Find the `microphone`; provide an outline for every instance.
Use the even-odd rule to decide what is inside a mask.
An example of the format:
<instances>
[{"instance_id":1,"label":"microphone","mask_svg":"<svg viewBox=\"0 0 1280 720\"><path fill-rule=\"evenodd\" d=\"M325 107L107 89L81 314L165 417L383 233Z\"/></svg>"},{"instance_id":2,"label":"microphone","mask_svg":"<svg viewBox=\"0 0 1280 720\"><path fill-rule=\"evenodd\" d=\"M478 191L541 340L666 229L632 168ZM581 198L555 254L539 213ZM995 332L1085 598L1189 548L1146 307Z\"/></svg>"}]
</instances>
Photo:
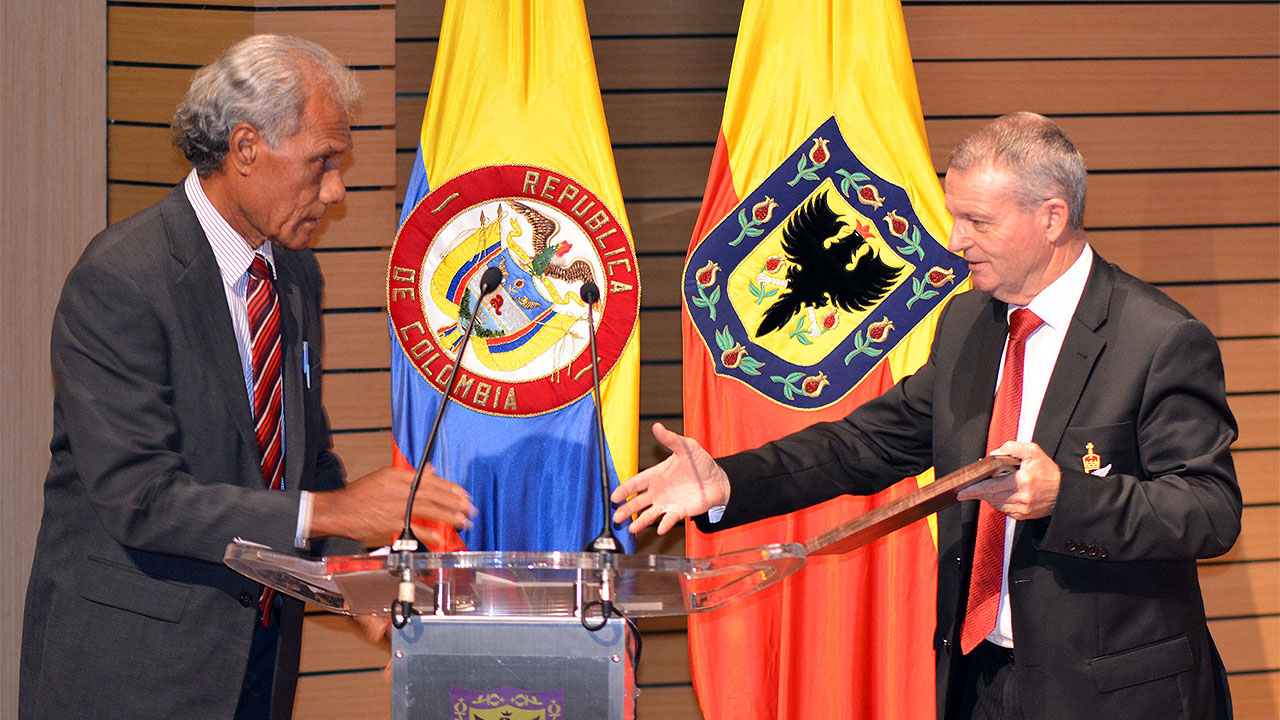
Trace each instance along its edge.
<instances>
[{"instance_id":1,"label":"microphone","mask_svg":"<svg viewBox=\"0 0 1280 720\"><path fill-rule=\"evenodd\" d=\"M593 309L594 303L600 300L600 292L598 286L592 281L588 280L580 287L580 295L587 306L588 334L589 336L598 449L600 465L600 479L602 491L603 527L599 535L588 544L586 551L614 552L622 552L622 545L613 532L610 512L608 474L605 436L604 432L597 351Z\"/></svg>"},{"instance_id":2,"label":"microphone","mask_svg":"<svg viewBox=\"0 0 1280 720\"><path fill-rule=\"evenodd\" d=\"M411 526L412 512L417 491L439 432L444 411L450 401L460 374L460 367L484 299L502 284L503 272L497 266L489 266L481 276L477 301L468 323L456 356L448 385L434 419L409 493L402 532L392 545L392 550L400 553L397 569L401 577L398 598L391 604L392 622L397 629L403 628L412 614L415 595L408 554L419 551L422 545L413 532Z\"/></svg>"},{"instance_id":3,"label":"microphone","mask_svg":"<svg viewBox=\"0 0 1280 720\"><path fill-rule=\"evenodd\" d=\"M603 422L593 305L600 299L600 291L595 283L589 280L580 287L580 295L587 306L588 334L589 335L598 450L600 465L601 498L603 510L603 529L586 547L586 551L604 553L606 562L601 576L600 600L588 604L583 613L581 621L584 628L593 632L603 628L610 617L617 613L613 607L614 593L613 581L616 571L608 554L623 552L623 548L612 528L610 508L606 445ZM585 610L597 602L600 606L601 615L598 623L591 621Z\"/></svg>"}]
</instances>

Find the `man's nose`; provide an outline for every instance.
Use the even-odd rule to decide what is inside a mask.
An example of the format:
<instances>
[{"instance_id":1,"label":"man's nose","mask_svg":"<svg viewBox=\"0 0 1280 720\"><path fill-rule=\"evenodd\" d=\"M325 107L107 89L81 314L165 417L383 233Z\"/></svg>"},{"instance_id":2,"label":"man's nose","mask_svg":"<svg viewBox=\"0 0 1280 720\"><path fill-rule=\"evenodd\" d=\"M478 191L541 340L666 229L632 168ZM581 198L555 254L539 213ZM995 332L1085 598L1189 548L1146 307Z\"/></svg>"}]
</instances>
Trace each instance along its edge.
<instances>
[{"instance_id":1,"label":"man's nose","mask_svg":"<svg viewBox=\"0 0 1280 720\"><path fill-rule=\"evenodd\" d=\"M320 195L320 200L327 205L338 204L344 200L346 189L339 170L335 168L326 172L322 180L322 185Z\"/></svg>"}]
</instances>

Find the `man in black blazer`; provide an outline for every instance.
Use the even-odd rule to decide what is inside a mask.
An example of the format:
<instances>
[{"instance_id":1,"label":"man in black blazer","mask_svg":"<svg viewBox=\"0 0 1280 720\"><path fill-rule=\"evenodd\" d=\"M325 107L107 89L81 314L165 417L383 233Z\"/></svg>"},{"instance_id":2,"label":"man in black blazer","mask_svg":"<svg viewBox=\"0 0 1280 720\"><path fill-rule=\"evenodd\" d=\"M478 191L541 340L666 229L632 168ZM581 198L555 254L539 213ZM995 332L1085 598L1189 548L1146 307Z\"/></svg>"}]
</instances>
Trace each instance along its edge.
<instances>
[{"instance_id":1,"label":"man in black blazer","mask_svg":"<svg viewBox=\"0 0 1280 720\"><path fill-rule=\"evenodd\" d=\"M51 466L45 484L45 508L25 604L19 707L22 720L81 718L289 718L296 681L303 603L268 593L221 563L226 545L238 537L282 549L330 536L383 541L399 528L413 473L385 468L346 484L322 404L322 276L308 245L320 217L345 194L337 162L352 146L348 119L359 92L354 75L326 50L296 38L257 36L240 42L196 75L174 121L178 143L195 170L162 201L94 237L67 279L52 328L52 363L56 384ZM255 367L254 340L246 336L249 272L260 263L273 283L279 330L260 336L279 339L274 373ZM463 489L431 475L419 493L420 518L460 525L473 510ZM255 386L270 373L283 417L262 441L255 433ZM283 470L273 466L280 489L267 489L267 458L283 451ZM359 552L363 544L347 540L329 551Z\"/></svg>"},{"instance_id":2,"label":"man in black blazer","mask_svg":"<svg viewBox=\"0 0 1280 720\"><path fill-rule=\"evenodd\" d=\"M960 143L946 177L947 208L954 220L949 248L966 256L974 289L954 298L940 316L929 360L919 371L839 422L819 424L755 450L714 460L693 441L655 426L655 435L676 454L616 489L616 520L635 514L632 531L658 521L660 534L690 516L707 532L791 511L844 494L871 494L933 465L941 476L993 452L1020 458L1017 474L976 485L938 515L938 619L935 641L938 717L1053 719L1150 717L1194 719L1232 716L1225 671L1209 636L1195 561L1227 552L1239 533L1242 502L1228 448L1238 433L1227 405L1219 350L1210 331L1165 295L1101 259L1087 245L1083 228L1085 164L1060 127L1042 116L1022 112L998 119ZM1025 347L1016 435L989 447L996 387L1008 360L1009 317L1022 307L1036 316ZM992 618L984 624L971 598L980 513L997 518Z\"/></svg>"}]
</instances>

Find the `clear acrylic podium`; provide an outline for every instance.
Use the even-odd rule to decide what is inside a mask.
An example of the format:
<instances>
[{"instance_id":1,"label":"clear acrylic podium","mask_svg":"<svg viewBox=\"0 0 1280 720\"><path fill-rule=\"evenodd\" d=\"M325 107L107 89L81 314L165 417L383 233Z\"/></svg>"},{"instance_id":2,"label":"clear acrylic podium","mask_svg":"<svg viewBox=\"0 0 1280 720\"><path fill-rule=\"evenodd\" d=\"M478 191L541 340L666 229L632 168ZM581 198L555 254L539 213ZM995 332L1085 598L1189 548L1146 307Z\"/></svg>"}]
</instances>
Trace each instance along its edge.
<instances>
[{"instance_id":1,"label":"clear acrylic podium","mask_svg":"<svg viewBox=\"0 0 1280 720\"><path fill-rule=\"evenodd\" d=\"M389 617L406 564L414 584L414 615L403 628L393 631L393 720L631 720L634 716L636 639L624 619L600 615L601 599L608 599L628 619L712 611L778 582L803 567L808 555L846 553L956 502L956 493L971 484L1015 471L1019 461L1008 457L988 457L799 544L779 543L703 558L575 552L374 553L311 559L240 541L228 546L224 559L227 566L260 583L335 613Z\"/></svg>"},{"instance_id":2,"label":"clear acrylic podium","mask_svg":"<svg viewBox=\"0 0 1280 720\"><path fill-rule=\"evenodd\" d=\"M392 635L393 663L392 717L396 720L478 720L484 718L628 720L634 717L636 637L623 618L601 616L601 598L608 598L627 619L710 611L780 581L804 565L804 551L799 544L776 544L705 558L574 552L494 552L410 553L406 555L415 587L414 616ZM402 556L397 552L309 559L240 541L228 546L224 560L229 567L263 584L336 613L389 616L400 585Z\"/></svg>"}]
</instances>

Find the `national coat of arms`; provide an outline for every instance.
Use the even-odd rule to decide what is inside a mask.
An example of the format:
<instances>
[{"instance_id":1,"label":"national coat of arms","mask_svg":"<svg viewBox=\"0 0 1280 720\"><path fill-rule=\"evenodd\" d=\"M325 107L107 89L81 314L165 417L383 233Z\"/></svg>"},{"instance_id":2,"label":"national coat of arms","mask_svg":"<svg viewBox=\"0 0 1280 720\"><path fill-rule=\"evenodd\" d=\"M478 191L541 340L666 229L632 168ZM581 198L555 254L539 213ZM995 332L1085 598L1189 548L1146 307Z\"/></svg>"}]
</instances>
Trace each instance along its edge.
<instances>
[{"instance_id":1,"label":"national coat of arms","mask_svg":"<svg viewBox=\"0 0 1280 720\"><path fill-rule=\"evenodd\" d=\"M468 321L476 315L476 331L463 362L454 399L489 414L524 416L544 414L575 401L592 389L586 306L578 294L584 281L593 281L602 293L595 309L599 360L602 376L612 368L635 333L639 309L640 287L634 249L622 225L594 193L570 177L542 168L510 165L483 167L450 179L421 200L403 224L391 252L388 277L388 308L397 341L425 379L444 391ZM501 286L479 305L479 277L488 266L500 267L504 276Z\"/></svg>"},{"instance_id":2,"label":"national coat of arms","mask_svg":"<svg viewBox=\"0 0 1280 720\"><path fill-rule=\"evenodd\" d=\"M921 224L905 190L879 177L850 151L833 116L821 125L800 147L691 251L684 272L684 303L710 354L717 374L741 381L775 401L799 409L823 408L846 396L903 337L950 293L969 273L963 259L947 251Z\"/></svg>"},{"instance_id":3,"label":"national coat of arms","mask_svg":"<svg viewBox=\"0 0 1280 720\"><path fill-rule=\"evenodd\" d=\"M450 686L451 720L563 720L564 691L561 687L551 691L533 692L508 686L488 691L473 691Z\"/></svg>"}]
</instances>

